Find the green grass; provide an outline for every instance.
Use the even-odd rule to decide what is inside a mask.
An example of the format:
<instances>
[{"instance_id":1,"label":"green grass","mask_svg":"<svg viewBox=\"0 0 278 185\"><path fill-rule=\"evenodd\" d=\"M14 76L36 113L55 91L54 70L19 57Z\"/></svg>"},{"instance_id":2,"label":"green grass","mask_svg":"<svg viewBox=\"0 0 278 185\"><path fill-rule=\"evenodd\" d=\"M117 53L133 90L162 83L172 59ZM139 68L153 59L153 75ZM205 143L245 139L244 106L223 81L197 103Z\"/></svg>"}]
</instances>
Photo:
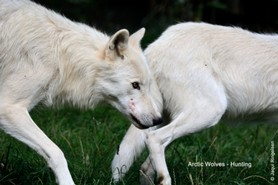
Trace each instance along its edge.
<instances>
[{"instance_id":1,"label":"green grass","mask_svg":"<svg viewBox=\"0 0 278 185\"><path fill-rule=\"evenodd\" d=\"M214 127L179 139L169 146L166 153L168 168L172 178L172 185L179 185L189 184L200 185L230 184L239 185L261 185L270 184L270 155L271 141L275 141L276 178L276 185L278 181L278 127L274 125L258 125L254 126L246 125L234 127L224 124L219 124ZM108 106L104 105L92 111L83 111L67 108L56 110L39 107L35 109L31 112L31 116L39 126L63 151L67 159L71 173L77 185L103 185L112 184L110 165L117 147L130 124L120 113ZM36 153L23 144L0 131L0 185L50 185L55 184L55 178L52 172L47 166L44 160ZM188 162L221 162L225 163L236 162L248 162L252 163L252 168L238 167L192 167L188 166ZM130 185L139 184L139 169L141 164L147 156L147 151L135 163L120 185Z\"/></svg>"}]
</instances>

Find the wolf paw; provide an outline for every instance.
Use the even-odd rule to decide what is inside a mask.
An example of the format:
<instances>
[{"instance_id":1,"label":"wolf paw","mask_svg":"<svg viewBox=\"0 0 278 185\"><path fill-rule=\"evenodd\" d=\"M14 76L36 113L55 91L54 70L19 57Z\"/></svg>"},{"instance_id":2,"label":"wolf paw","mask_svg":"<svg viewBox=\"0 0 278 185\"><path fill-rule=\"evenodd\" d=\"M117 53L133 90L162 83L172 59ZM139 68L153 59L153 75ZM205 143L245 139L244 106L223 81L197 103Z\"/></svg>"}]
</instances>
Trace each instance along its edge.
<instances>
[{"instance_id":1,"label":"wolf paw","mask_svg":"<svg viewBox=\"0 0 278 185\"><path fill-rule=\"evenodd\" d=\"M156 184L159 185L171 185L171 180L170 176L165 176L162 174L158 174Z\"/></svg>"}]
</instances>

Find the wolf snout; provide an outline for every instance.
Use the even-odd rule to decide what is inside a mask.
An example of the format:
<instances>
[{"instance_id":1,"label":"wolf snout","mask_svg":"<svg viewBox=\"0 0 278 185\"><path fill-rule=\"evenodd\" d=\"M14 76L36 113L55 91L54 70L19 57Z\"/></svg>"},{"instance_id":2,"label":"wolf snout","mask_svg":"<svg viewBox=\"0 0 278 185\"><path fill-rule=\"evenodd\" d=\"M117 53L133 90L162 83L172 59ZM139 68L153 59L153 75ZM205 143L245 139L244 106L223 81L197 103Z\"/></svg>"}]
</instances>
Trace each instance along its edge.
<instances>
[{"instance_id":1,"label":"wolf snout","mask_svg":"<svg viewBox=\"0 0 278 185\"><path fill-rule=\"evenodd\" d=\"M132 117L133 123L137 128L142 129L146 129L150 127L159 125L163 123L163 121L161 117L156 118L152 119L151 119L147 122L141 122L137 117L132 114L130 114L131 119Z\"/></svg>"},{"instance_id":2,"label":"wolf snout","mask_svg":"<svg viewBox=\"0 0 278 185\"><path fill-rule=\"evenodd\" d=\"M161 118L155 118L157 119L153 119L153 126L155 126L159 125L163 123L163 119Z\"/></svg>"},{"instance_id":3,"label":"wolf snout","mask_svg":"<svg viewBox=\"0 0 278 185\"><path fill-rule=\"evenodd\" d=\"M133 121L133 123L137 128L142 129L146 129L150 127L147 126L142 124L139 120L140 119L138 119L132 114L130 114L131 117Z\"/></svg>"}]
</instances>

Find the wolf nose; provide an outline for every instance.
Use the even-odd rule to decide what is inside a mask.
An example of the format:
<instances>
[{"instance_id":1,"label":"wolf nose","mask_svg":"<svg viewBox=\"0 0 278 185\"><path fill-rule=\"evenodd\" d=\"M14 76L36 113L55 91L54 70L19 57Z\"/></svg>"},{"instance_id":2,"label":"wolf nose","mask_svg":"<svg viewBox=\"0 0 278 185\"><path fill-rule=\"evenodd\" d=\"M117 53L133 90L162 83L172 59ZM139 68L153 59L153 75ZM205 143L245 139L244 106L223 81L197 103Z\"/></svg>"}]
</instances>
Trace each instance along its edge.
<instances>
[{"instance_id":1,"label":"wolf nose","mask_svg":"<svg viewBox=\"0 0 278 185\"><path fill-rule=\"evenodd\" d=\"M156 118L158 119L153 119L153 126L159 125L163 123L163 122L162 118Z\"/></svg>"}]
</instances>

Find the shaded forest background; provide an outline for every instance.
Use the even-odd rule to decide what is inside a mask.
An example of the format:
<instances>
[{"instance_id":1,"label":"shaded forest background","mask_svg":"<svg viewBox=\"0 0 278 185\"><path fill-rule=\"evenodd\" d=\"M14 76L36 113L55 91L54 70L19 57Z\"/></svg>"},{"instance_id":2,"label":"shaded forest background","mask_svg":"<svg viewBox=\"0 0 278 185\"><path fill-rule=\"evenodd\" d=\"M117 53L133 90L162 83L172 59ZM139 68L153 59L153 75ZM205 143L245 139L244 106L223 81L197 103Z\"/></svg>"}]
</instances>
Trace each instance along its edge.
<instances>
[{"instance_id":1,"label":"shaded forest background","mask_svg":"<svg viewBox=\"0 0 278 185\"><path fill-rule=\"evenodd\" d=\"M278 33L278 0L266 0L262 1L252 0L34 0L34 1L58 12L75 21L86 23L96 28L109 34L111 34L120 29L127 28L131 33L142 27L145 27L147 32L143 41L143 46L144 46L151 42L156 38L170 25L186 21L201 21L216 24L238 26L257 32L265 32Z\"/></svg>"}]
</instances>

